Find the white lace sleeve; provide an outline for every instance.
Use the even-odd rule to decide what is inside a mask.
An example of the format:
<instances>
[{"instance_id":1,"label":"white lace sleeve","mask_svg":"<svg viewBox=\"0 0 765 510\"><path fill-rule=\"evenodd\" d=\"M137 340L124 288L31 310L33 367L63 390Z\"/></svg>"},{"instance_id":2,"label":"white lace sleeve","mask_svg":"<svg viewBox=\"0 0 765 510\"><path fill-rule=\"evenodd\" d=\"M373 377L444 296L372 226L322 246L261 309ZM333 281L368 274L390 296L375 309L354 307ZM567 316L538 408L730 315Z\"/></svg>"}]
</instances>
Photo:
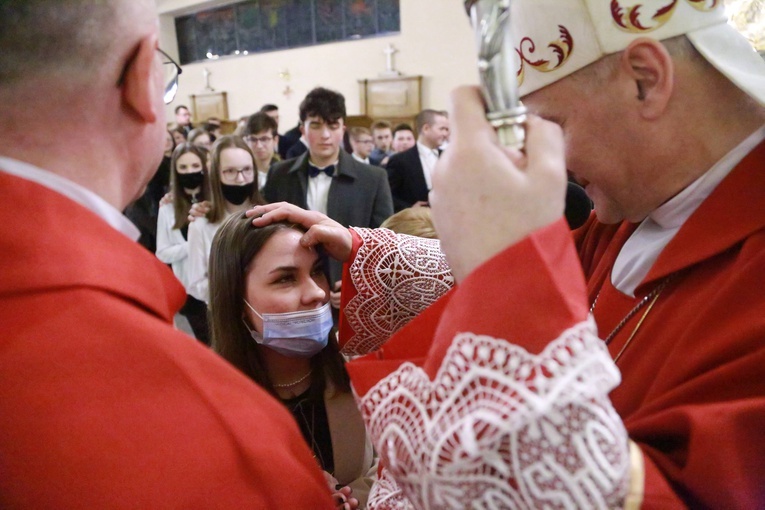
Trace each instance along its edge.
<instances>
[{"instance_id":1,"label":"white lace sleeve","mask_svg":"<svg viewBox=\"0 0 765 510\"><path fill-rule=\"evenodd\" d=\"M361 238L363 243L350 267L350 275L358 294L346 304L344 313L355 334L344 345L342 353L352 355L365 354L376 350L395 332L453 287L454 281L438 241L398 234L386 229L353 229Z\"/></svg>"},{"instance_id":2,"label":"white lace sleeve","mask_svg":"<svg viewBox=\"0 0 765 510\"><path fill-rule=\"evenodd\" d=\"M366 506L367 510L415 510L415 508L407 498L403 494L400 488L392 477L387 469L383 468L380 475L377 479L372 487Z\"/></svg>"},{"instance_id":3,"label":"white lace sleeve","mask_svg":"<svg viewBox=\"0 0 765 510\"><path fill-rule=\"evenodd\" d=\"M621 378L591 320L567 330L537 356L506 341L464 333L454 339L433 382L423 370L407 362L358 399L367 428L386 468L415 509L511 508L621 508L629 489L630 461L628 436L607 395Z\"/></svg>"}]
</instances>

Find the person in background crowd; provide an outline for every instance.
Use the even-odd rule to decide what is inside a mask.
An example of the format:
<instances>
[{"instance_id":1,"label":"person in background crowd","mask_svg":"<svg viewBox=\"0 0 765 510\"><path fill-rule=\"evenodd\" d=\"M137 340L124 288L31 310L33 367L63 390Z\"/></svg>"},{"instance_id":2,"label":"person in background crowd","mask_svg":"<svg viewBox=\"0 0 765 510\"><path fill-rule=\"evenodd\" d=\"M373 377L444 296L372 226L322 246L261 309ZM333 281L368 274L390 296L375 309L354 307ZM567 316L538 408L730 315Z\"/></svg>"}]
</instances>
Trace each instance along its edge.
<instances>
[{"instance_id":1,"label":"person in background crowd","mask_svg":"<svg viewBox=\"0 0 765 510\"><path fill-rule=\"evenodd\" d=\"M413 129L409 124L403 123L396 126L393 131L393 140L391 146L394 153L398 153L406 151L415 145L416 141Z\"/></svg>"},{"instance_id":2,"label":"person in background crowd","mask_svg":"<svg viewBox=\"0 0 765 510\"><path fill-rule=\"evenodd\" d=\"M391 144L392 153L391 155L408 150L415 145L416 142L413 130L409 124L401 123L396 126L393 131L393 136ZM381 162L379 166L386 167L390 159L390 156L386 156Z\"/></svg>"},{"instance_id":3,"label":"person in background crowd","mask_svg":"<svg viewBox=\"0 0 765 510\"><path fill-rule=\"evenodd\" d=\"M119 212L143 193L162 159L167 146L165 110L177 86L177 64L158 48L159 20L152 0L69 1L26 0L0 3L0 196L13 207L0 207L0 321L2 332L0 347L0 508L16 509L243 508L334 508L326 483L290 414L272 397L208 349L173 328L172 319L185 300L185 291L168 267L135 242L140 232Z\"/></svg>"},{"instance_id":4,"label":"person in background crowd","mask_svg":"<svg viewBox=\"0 0 765 510\"><path fill-rule=\"evenodd\" d=\"M372 135L369 129L362 127L353 127L349 129L349 140L352 150L352 155L355 160L366 164L370 164L370 154L374 146Z\"/></svg>"},{"instance_id":5,"label":"person in background crowd","mask_svg":"<svg viewBox=\"0 0 765 510\"><path fill-rule=\"evenodd\" d=\"M254 155L258 174L258 186L261 191L265 185L270 167L279 160L278 154L275 152L279 139L277 131L277 124L273 117L261 112L258 112L249 118L242 133L244 139L251 149Z\"/></svg>"},{"instance_id":6,"label":"person in background crowd","mask_svg":"<svg viewBox=\"0 0 765 510\"><path fill-rule=\"evenodd\" d=\"M165 149L163 158L157 170L141 196L126 208L124 213L139 229L141 233L138 242L148 250L153 252L156 248L157 221L159 204L161 199L168 190L169 186L172 153L175 145L171 132L165 131Z\"/></svg>"},{"instance_id":7,"label":"person in background crowd","mask_svg":"<svg viewBox=\"0 0 765 510\"><path fill-rule=\"evenodd\" d=\"M445 141L448 134L448 117L442 112L426 109L418 114L415 121L418 132L418 138L416 144L407 150L397 153L390 157L386 167L394 203L394 209L398 211L410 206L427 204L429 191L432 186L432 178L433 170L441 154L440 147Z\"/></svg>"},{"instance_id":8,"label":"person in background crowd","mask_svg":"<svg viewBox=\"0 0 765 510\"><path fill-rule=\"evenodd\" d=\"M371 125L371 129L375 147L369 155L370 163L377 166L381 166L382 161L387 157L393 154L392 143L393 138L392 131L392 127L390 123L386 121L377 121Z\"/></svg>"},{"instance_id":9,"label":"person in background crowd","mask_svg":"<svg viewBox=\"0 0 765 510\"><path fill-rule=\"evenodd\" d=\"M209 180L206 162L208 158L207 151L188 142L178 146L173 153L171 167L171 192L174 199L159 208L157 227L157 242L156 255L158 259L172 267L173 272L186 289L189 289L188 270L189 251L188 246L189 211L192 204L208 199L209 193ZM206 304L187 293L185 304L179 313L187 319L196 338L206 345L210 345L207 322L207 309Z\"/></svg>"},{"instance_id":10,"label":"person in background crowd","mask_svg":"<svg viewBox=\"0 0 765 510\"><path fill-rule=\"evenodd\" d=\"M175 127L170 131L176 146L187 141L187 132L181 127Z\"/></svg>"},{"instance_id":11,"label":"person in background crowd","mask_svg":"<svg viewBox=\"0 0 765 510\"><path fill-rule=\"evenodd\" d=\"M211 135L211 141L213 142L222 135L221 129L222 125L220 119L216 117L209 117L203 125L204 129Z\"/></svg>"},{"instance_id":12,"label":"person in background crowd","mask_svg":"<svg viewBox=\"0 0 765 510\"><path fill-rule=\"evenodd\" d=\"M254 205L265 203L260 194L255 179L255 162L253 154L249 147L238 135L226 135L215 142L210 158L210 205L204 217L198 218L189 224L188 239L189 260L188 265L188 294L205 303L209 303L208 278L208 263L213 236L228 215L246 210Z\"/></svg>"},{"instance_id":13,"label":"person in background crowd","mask_svg":"<svg viewBox=\"0 0 765 510\"><path fill-rule=\"evenodd\" d=\"M189 132L187 138L189 142L196 146L204 149L209 152L211 149L214 138L205 128L199 127L200 128L195 128Z\"/></svg>"},{"instance_id":14,"label":"person in background crowd","mask_svg":"<svg viewBox=\"0 0 765 510\"><path fill-rule=\"evenodd\" d=\"M431 212L429 207L410 207L402 210L394 214L383 222L380 228L387 228L399 234L403 234L430 239L439 239L433 223Z\"/></svg>"},{"instance_id":15,"label":"person in background crowd","mask_svg":"<svg viewBox=\"0 0 765 510\"><path fill-rule=\"evenodd\" d=\"M363 509L376 472L375 457L353 397L342 357L338 350L330 307L326 260L314 250L303 248L299 243L304 231L293 225L279 223L256 229L244 214L235 214L228 218L215 235L210 258L210 315L214 350L278 399L290 410L320 466L336 484L349 487Z\"/></svg>"},{"instance_id":16,"label":"person in background crowd","mask_svg":"<svg viewBox=\"0 0 765 510\"><path fill-rule=\"evenodd\" d=\"M175 108L175 117L176 127L182 130L187 136L194 127L191 123L191 115L189 109L184 105L180 105Z\"/></svg>"}]
</instances>

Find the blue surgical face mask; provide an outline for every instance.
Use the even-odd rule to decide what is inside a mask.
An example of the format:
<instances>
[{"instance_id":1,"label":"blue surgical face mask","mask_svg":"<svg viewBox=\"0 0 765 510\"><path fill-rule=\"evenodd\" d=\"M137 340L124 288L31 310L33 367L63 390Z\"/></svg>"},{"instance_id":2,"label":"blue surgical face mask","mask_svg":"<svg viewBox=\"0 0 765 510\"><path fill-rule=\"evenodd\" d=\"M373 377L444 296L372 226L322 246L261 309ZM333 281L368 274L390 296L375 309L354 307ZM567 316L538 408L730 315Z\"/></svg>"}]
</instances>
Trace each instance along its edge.
<instances>
[{"instance_id":1,"label":"blue surgical face mask","mask_svg":"<svg viewBox=\"0 0 765 510\"><path fill-rule=\"evenodd\" d=\"M327 344L329 333L333 325L332 315L329 302L317 309L285 313L265 313L261 315L244 299L245 304L263 321L263 335L247 326L253 339L259 344L269 348L285 356L309 358L321 351Z\"/></svg>"}]
</instances>

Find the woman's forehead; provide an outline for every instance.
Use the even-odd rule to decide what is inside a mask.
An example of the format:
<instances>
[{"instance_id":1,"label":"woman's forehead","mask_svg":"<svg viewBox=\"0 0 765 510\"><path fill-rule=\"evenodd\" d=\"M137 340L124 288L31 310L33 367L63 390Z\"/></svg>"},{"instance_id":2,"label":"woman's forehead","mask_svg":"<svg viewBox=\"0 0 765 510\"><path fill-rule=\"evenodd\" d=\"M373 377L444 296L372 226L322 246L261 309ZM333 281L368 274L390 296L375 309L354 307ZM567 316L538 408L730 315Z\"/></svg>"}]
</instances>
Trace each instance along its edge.
<instances>
[{"instance_id":1,"label":"woman's forehead","mask_svg":"<svg viewBox=\"0 0 765 510\"><path fill-rule=\"evenodd\" d=\"M254 262L257 264L260 260L262 268L268 270L265 266L273 267L290 266L298 267L303 266L312 266L318 258L316 250L302 246L300 242L303 233L291 228L279 230L271 236L260 251L256 256Z\"/></svg>"}]
</instances>

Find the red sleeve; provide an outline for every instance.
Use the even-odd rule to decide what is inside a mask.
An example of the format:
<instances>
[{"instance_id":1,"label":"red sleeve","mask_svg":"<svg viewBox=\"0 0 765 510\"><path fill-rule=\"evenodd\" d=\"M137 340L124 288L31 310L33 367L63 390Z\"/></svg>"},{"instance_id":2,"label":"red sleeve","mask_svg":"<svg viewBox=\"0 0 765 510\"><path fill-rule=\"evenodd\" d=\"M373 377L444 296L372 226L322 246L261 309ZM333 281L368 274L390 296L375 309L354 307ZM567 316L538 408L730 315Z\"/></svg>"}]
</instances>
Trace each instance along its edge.
<instances>
[{"instance_id":1,"label":"red sleeve","mask_svg":"<svg viewBox=\"0 0 765 510\"><path fill-rule=\"evenodd\" d=\"M536 232L488 261L468 276L458 287L444 313L437 331L434 348L429 357L426 370L432 377L456 333L468 331L477 335L484 335L507 340L526 349L529 353L538 353L564 330L586 319L588 312L584 279L567 224L562 220Z\"/></svg>"},{"instance_id":2,"label":"red sleeve","mask_svg":"<svg viewBox=\"0 0 765 510\"><path fill-rule=\"evenodd\" d=\"M421 364L426 357L425 370L432 378L456 334L467 331L476 334L506 339L536 354L567 328L586 319L588 311L584 282L574 246L566 223L562 220L552 225L540 230L491 259L468 276L465 281L426 310L393 336L379 352L348 364L348 368L358 394L363 395L367 389L394 370L406 360ZM544 320L540 320L539 310L545 310Z\"/></svg>"}]
</instances>

